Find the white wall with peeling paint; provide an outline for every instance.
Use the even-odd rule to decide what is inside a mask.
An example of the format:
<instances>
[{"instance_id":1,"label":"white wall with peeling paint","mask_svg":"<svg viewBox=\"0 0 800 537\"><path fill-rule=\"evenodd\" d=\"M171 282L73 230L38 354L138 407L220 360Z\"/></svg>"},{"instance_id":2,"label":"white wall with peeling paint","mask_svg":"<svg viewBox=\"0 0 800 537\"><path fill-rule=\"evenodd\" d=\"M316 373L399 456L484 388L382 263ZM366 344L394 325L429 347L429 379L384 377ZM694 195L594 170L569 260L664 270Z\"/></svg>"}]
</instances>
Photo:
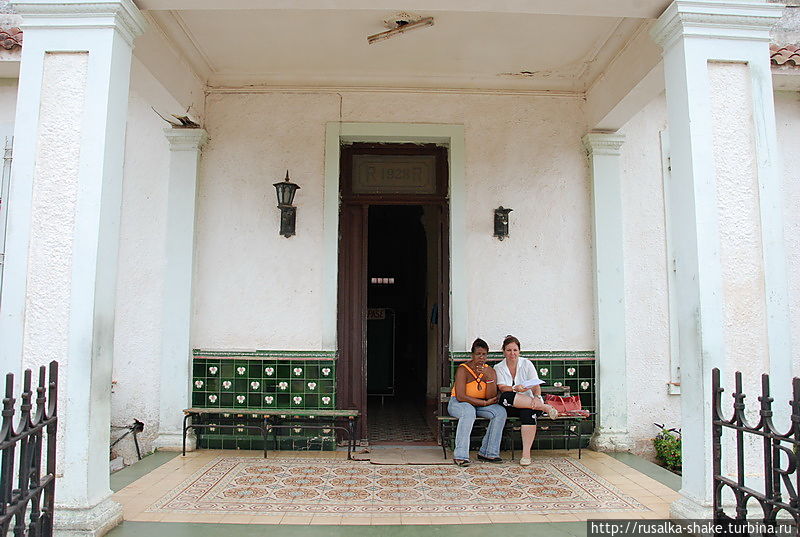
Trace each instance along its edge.
<instances>
[{"instance_id":1,"label":"white wall with peeling paint","mask_svg":"<svg viewBox=\"0 0 800 537\"><path fill-rule=\"evenodd\" d=\"M250 348L321 349L321 266L323 197L339 193L323 192L324 132L326 121L348 121L463 124L465 129L467 226L466 230L467 266L453 268L468 273L467 339L482 336L496 348L504 335L514 332L528 349L584 350L593 348L592 277L589 192L586 159L580 140L585 128L579 102L573 99L513 96L400 93L351 93L339 94L278 94L210 95L206 107L209 141L203 157L198 211L194 346L205 348ZM272 183L281 179L287 167L293 180L302 186L297 196L297 236L287 239L280 237ZM511 236L502 242L492 237L492 209L500 205L511 207Z\"/></svg>"}]
</instances>

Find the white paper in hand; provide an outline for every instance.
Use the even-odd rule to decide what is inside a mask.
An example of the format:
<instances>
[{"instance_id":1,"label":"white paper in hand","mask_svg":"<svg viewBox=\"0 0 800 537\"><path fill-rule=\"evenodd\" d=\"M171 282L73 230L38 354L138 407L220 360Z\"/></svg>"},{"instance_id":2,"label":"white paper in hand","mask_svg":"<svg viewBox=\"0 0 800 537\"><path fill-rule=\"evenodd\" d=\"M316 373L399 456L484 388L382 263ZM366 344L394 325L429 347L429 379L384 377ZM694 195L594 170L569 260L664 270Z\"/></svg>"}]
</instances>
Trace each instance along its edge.
<instances>
[{"instance_id":1,"label":"white paper in hand","mask_svg":"<svg viewBox=\"0 0 800 537\"><path fill-rule=\"evenodd\" d=\"M533 388L532 387L544 384L543 380L536 378L538 379L532 379L521 382L521 384L525 390Z\"/></svg>"}]
</instances>

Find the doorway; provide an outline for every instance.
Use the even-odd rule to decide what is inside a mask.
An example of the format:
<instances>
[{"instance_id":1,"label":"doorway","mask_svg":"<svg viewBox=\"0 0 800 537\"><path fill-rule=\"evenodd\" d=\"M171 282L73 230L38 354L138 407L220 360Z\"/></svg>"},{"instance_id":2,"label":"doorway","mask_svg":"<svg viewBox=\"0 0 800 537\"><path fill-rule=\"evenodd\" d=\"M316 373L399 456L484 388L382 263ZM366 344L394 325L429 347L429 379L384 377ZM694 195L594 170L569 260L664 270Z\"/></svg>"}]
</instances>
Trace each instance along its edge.
<instances>
[{"instance_id":1,"label":"doorway","mask_svg":"<svg viewBox=\"0 0 800 537\"><path fill-rule=\"evenodd\" d=\"M340 218L338 327L339 359L337 390L339 405L357 408L363 413L358 437L371 443L435 443L434 411L438 402L440 386L449 381L448 361L449 321L449 251L446 148L430 145L389 144L353 144L342 149Z\"/></svg>"}]
</instances>

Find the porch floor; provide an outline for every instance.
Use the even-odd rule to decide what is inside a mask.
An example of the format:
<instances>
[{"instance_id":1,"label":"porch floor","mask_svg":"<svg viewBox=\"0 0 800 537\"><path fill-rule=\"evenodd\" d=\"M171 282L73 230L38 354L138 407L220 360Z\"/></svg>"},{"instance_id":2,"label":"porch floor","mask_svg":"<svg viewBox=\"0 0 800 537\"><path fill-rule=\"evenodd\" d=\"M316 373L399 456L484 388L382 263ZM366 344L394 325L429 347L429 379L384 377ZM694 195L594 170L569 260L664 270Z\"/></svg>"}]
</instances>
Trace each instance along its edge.
<instances>
[{"instance_id":1,"label":"porch floor","mask_svg":"<svg viewBox=\"0 0 800 537\"><path fill-rule=\"evenodd\" d=\"M537 523L547 526L569 522L564 534L575 534L587 519L616 518L668 518L669 504L679 497L663 470L639 458L624 453L618 458L585 449L581 461L574 451L536 451L533 465L525 470L510 460L500 464L473 463L468 469L447 465L379 465L347 460L344 452L271 452L266 460L259 452L199 450L183 457L158 453L114 476L115 500L123 505L125 523L110 533L111 537L123 537L136 528L152 537L160 534L145 527L170 527L168 535L178 535L176 526L207 525L221 531L221 524L232 524L224 530L230 536L251 534L241 526L253 524L282 525L362 526L421 525L445 528L453 525Z\"/></svg>"}]
</instances>

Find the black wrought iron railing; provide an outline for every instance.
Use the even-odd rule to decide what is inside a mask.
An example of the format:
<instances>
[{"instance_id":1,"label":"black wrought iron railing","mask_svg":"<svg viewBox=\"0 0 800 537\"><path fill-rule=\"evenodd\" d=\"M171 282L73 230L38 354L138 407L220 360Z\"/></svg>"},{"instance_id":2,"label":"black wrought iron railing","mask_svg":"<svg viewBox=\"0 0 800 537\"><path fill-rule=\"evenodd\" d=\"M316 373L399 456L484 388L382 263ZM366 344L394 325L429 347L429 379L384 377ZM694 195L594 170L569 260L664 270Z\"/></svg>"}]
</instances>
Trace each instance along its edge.
<instances>
[{"instance_id":1,"label":"black wrought iron railing","mask_svg":"<svg viewBox=\"0 0 800 537\"><path fill-rule=\"evenodd\" d=\"M762 375L759 420L754 424L749 423L745 414L746 407L742 384L742 373L736 372L732 414L729 419L723 415L722 396L724 390L720 385L720 370L716 368L712 372L712 393L713 489L713 504L714 522L726 528L725 534L748 535L752 522L758 522L761 527L772 528L772 535L787 534L785 530L778 533L778 525L789 527L790 534L796 535L800 513L798 502L798 490L800 486L800 474L798 470L798 451L800 447L800 379L794 377L792 400L787 402L791 405L791 417L788 430L779 431L773 422L773 399L770 395L769 375ZM761 462L763 470L763 479L747 478L746 471L751 461L745 461L746 451L750 457L754 449L746 449L746 437L756 438L756 443L761 443ZM723 446L723 431L727 429L733 431L735 441L730 449L735 449L736 471L723 476L722 464ZM735 513L732 517L724 511L723 492L728 488L735 499ZM754 510L760 508L760 514L748 516L748 506Z\"/></svg>"},{"instance_id":2,"label":"black wrought iron railing","mask_svg":"<svg viewBox=\"0 0 800 537\"><path fill-rule=\"evenodd\" d=\"M49 364L49 376L46 366L40 366L38 386L32 388L32 370L25 370L19 412L15 417L14 374L6 375L6 387L2 410L2 425L0 429L0 536L9 535L10 530L15 537L51 537L53 533L54 499L56 466L57 396L58 373L58 364L54 361Z\"/></svg>"}]
</instances>

